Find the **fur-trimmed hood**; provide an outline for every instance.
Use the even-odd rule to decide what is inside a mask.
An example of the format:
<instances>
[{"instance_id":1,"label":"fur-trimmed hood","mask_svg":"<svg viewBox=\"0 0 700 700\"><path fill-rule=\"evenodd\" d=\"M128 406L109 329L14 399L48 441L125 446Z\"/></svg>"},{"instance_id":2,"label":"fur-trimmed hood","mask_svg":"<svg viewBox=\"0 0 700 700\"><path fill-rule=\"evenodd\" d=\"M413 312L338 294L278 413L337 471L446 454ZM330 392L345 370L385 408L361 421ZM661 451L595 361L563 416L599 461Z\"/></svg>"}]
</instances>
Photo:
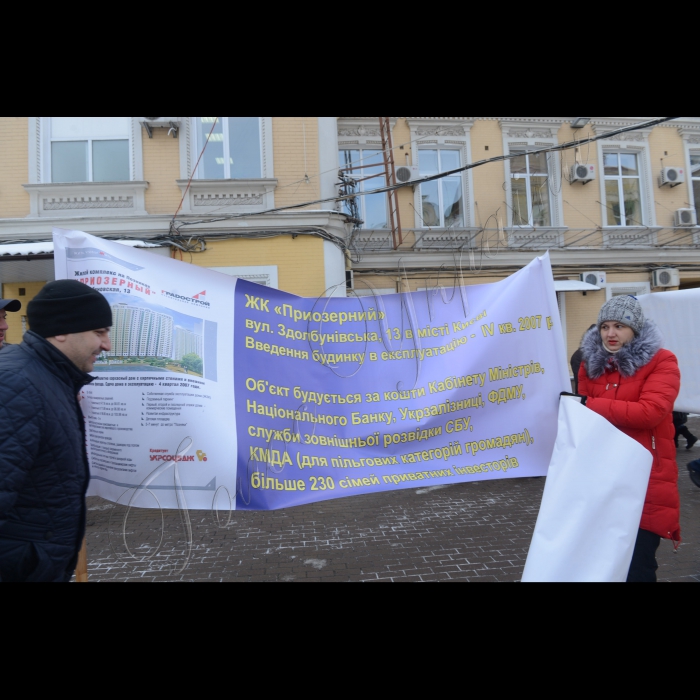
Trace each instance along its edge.
<instances>
[{"instance_id":1,"label":"fur-trimmed hood","mask_svg":"<svg viewBox=\"0 0 700 700\"><path fill-rule=\"evenodd\" d=\"M630 343L622 348L616 355L611 354L604 346L600 331L597 327L588 332L584 338L582 346L583 357L588 375L592 379L597 379L603 375L607 369L612 368L619 369L621 375L626 378L634 376L639 370L648 365L651 361L663 347L663 339L659 330L654 322L647 320L639 335Z\"/></svg>"}]
</instances>

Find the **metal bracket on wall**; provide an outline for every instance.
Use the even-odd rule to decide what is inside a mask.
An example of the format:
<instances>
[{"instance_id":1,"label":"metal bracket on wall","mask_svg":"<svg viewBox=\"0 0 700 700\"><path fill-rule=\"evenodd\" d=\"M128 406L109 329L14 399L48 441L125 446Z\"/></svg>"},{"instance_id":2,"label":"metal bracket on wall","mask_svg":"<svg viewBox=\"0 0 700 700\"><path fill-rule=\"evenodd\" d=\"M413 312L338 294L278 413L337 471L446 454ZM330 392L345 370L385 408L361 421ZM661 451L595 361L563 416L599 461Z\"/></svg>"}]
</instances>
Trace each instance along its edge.
<instances>
[{"instance_id":1,"label":"metal bracket on wall","mask_svg":"<svg viewBox=\"0 0 700 700\"><path fill-rule=\"evenodd\" d=\"M149 139L153 139L153 130L155 127L164 128L169 128L168 135L172 135L174 139L179 139L179 134L180 126L173 122L158 124L142 121L141 123L147 133Z\"/></svg>"}]
</instances>

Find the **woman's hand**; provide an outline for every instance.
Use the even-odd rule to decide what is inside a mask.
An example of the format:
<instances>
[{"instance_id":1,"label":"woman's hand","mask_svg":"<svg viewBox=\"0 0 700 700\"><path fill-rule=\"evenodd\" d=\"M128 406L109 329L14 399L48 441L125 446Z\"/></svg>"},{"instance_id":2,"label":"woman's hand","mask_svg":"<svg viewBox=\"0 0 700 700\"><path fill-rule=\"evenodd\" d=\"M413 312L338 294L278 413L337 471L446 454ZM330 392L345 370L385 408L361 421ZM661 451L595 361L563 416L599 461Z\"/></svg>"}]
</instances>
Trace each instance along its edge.
<instances>
[{"instance_id":1,"label":"woman's hand","mask_svg":"<svg viewBox=\"0 0 700 700\"><path fill-rule=\"evenodd\" d=\"M579 399L581 404L585 407L588 399L588 397L580 395L567 392L563 392L560 394L560 398L563 397L567 397Z\"/></svg>"}]
</instances>

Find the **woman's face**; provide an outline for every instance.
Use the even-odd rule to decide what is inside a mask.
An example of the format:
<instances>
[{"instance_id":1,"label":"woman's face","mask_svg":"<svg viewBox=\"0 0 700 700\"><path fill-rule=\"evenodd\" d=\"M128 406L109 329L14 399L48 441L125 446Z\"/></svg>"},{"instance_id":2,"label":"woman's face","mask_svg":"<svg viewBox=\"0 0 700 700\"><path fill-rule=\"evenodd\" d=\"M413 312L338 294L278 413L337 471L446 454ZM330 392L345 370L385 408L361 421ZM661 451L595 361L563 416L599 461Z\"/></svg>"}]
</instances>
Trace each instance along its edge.
<instances>
[{"instance_id":1,"label":"woman's face","mask_svg":"<svg viewBox=\"0 0 700 700\"><path fill-rule=\"evenodd\" d=\"M601 336L606 346L613 351L618 350L633 340L635 336L634 332L630 327L618 322L606 322L601 327Z\"/></svg>"}]
</instances>

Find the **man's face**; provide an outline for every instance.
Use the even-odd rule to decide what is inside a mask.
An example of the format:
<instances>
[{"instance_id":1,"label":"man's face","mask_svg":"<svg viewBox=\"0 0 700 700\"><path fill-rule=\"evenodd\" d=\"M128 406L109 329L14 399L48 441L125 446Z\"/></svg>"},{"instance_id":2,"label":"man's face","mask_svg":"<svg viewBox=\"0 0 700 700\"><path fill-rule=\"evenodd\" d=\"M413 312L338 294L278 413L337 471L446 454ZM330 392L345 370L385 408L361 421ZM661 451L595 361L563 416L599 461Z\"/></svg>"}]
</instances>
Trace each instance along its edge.
<instances>
[{"instance_id":1,"label":"man's face","mask_svg":"<svg viewBox=\"0 0 700 700\"><path fill-rule=\"evenodd\" d=\"M110 328L105 328L82 333L62 336L49 340L81 370L86 373L92 372L96 361L100 354L111 351Z\"/></svg>"},{"instance_id":2,"label":"man's face","mask_svg":"<svg viewBox=\"0 0 700 700\"><path fill-rule=\"evenodd\" d=\"M4 310L0 310L0 349L2 348L5 341L6 333L9 328L7 321L7 312Z\"/></svg>"}]
</instances>

